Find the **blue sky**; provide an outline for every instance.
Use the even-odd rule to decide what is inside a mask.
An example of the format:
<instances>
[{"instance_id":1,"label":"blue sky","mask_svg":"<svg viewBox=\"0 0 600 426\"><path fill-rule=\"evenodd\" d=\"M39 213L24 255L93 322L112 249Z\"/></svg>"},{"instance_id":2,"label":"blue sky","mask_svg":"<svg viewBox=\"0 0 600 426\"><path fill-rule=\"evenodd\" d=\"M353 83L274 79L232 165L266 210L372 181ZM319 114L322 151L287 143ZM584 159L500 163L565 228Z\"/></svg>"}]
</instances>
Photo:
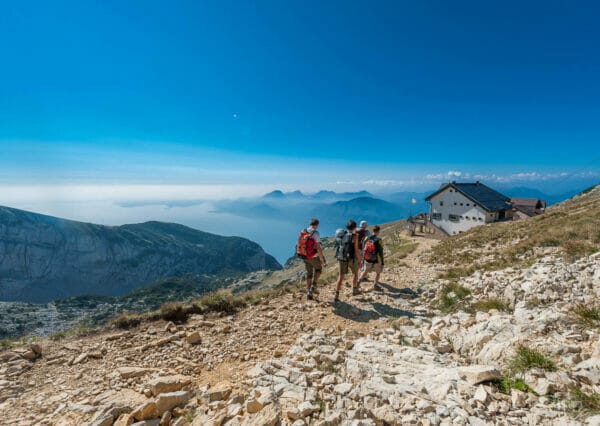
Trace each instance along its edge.
<instances>
[{"instance_id":1,"label":"blue sky","mask_svg":"<svg viewBox=\"0 0 600 426\"><path fill-rule=\"evenodd\" d=\"M0 149L0 184L6 188L21 185L214 185L235 186L254 185L256 192L267 187L332 188L384 187L398 189L425 188L454 177L550 187L553 181L578 183L600 179L600 28L597 24L600 8L597 2L572 1L484 2L479 1L301 2L265 1L104 1L5 2L0 19Z\"/></svg>"}]
</instances>

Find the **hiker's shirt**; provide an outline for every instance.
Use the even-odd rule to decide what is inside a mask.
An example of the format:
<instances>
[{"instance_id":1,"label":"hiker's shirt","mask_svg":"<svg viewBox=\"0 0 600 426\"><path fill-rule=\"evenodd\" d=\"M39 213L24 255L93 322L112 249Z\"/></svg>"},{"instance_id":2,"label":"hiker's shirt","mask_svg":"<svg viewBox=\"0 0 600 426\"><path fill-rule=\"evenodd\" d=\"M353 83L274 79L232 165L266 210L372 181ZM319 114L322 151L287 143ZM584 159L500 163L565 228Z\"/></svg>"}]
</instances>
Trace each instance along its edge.
<instances>
[{"instance_id":1,"label":"hiker's shirt","mask_svg":"<svg viewBox=\"0 0 600 426\"><path fill-rule=\"evenodd\" d=\"M369 230L359 230L356 234L358 241L359 248L362 252L365 243L367 239L371 236L371 234Z\"/></svg>"},{"instance_id":2,"label":"hiker's shirt","mask_svg":"<svg viewBox=\"0 0 600 426\"><path fill-rule=\"evenodd\" d=\"M314 228L309 226L306 230L307 230L307 232L311 234L311 236L316 244L320 244L320 235L318 231Z\"/></svg>"}]
</instances>

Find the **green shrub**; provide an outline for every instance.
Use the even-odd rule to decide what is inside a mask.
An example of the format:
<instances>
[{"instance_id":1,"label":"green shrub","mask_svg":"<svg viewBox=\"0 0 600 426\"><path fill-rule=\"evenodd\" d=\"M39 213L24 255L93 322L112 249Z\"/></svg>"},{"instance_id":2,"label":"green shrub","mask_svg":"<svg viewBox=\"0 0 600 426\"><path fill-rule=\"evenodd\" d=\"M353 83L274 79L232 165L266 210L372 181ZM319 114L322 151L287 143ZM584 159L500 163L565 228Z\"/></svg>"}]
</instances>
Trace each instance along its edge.
<instances>
[{"instance_id":1,"label":"green shrub","mask_svg":"<svg viewBox=\"0 0 600 426\"><path fill-rule=\"evenodd\" d=\"M511 360L509 364L511 371L516 372L522 372L532 368L539 368L548 371L554 371L557 369L554 362L539 351L535 349L532 349L523 345L519 345L516 350L516 354Z\"/></svg>"},{"instance_id":2,"label":"green shrub","mask_svg":"<svg viewBox=\"0 0 600 426\"><path fill-rule=\"evenodd\" d=\"M500 392L506 394L510 394L512 388L524 392L534 392L522 379L518 378L513 378L508 374L504 374L502 379L494 382L494 384Z\"/></svg>"},{"instance_id":3,"label":"green shrub","mask_svg":"<svg viewBox=\"0 0 600 426\"><path fill-rule=\"evenodd\" d=\"M464 306L463 302L466 298L470 296L471 292L470 290L456 283L451 283L446 285L441 289L441 293L437 302L435 306L444 312L451 312L456 311L460 307Z\"/></svg>"}]
</instances>

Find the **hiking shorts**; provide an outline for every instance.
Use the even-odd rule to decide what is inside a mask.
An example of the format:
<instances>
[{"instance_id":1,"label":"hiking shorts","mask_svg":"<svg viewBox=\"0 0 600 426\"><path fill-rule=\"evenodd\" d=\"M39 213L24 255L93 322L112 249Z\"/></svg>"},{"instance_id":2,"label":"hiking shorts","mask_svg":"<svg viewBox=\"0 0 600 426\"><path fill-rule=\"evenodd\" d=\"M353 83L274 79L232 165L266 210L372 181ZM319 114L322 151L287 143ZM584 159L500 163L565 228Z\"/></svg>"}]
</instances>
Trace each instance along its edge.
<instances>
[{"instance_id":1,"label":"hiking shorts","mask_svg":"<svg viewBox=\"0 0 600 426\"><path fill-rule=\"evenodd\" d=\"M320 274L322 271L322 265L321 261L319 257L315 256L315 257L308 259L304 259L305 266L307 275L307 278L309 281L313 279L315 273Z\"/></svg>"},{"instance_id":2,"label":"hiking shorts","mask_svg":"<svg viewBox=\"0 0 600 426\"><path fill-rule=\"evenodd\" d=\"M345 261L338 261L339 265L339 270L340 274L344 275L347 274L349 269L350 269L355 276L356 274L357 276L359 267L358 263L354 258L353 260Z\"/></svg>"},{"instance_id":3,"label":"hiking shorts","mask_svg":"<svg viewBox=\"0 0 600 426\"><path fill-rule=\"evenodd\" d=\"M367 273L375 272L375 273L379 274L381 273L383 269L383 265L381 263L377 262L378 263L372 263L364 261L364 272Z\"/></svg>"}]
</instances>

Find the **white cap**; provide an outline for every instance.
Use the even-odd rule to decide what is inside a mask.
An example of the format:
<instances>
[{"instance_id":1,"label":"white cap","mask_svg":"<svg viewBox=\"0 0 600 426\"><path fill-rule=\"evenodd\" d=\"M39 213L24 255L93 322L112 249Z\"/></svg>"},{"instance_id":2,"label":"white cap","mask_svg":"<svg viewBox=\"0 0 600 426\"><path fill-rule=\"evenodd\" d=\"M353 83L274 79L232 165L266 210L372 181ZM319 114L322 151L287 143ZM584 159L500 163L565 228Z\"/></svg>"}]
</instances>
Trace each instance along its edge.
<instances>
[{"instance_id":1,"label":"white cap","mask_svg":"<svg viewBox=\"0 0 600 426\"><path fill-rule=\"evenodd\" d=\"M340 237L344 235L344 230L342 229L337 229L335 235L337 236L335 237Z\"/></svg>"},{"instance_id":2,"label":"white cap","mask_svg":"<svg viewBox=\"0 0 600 426\"><path fill-rule=\"evenodd\" d=\"M363 220L360 223L360 228L367 228L368 224L367 221Z\"/></svg>"}]
</instances>

